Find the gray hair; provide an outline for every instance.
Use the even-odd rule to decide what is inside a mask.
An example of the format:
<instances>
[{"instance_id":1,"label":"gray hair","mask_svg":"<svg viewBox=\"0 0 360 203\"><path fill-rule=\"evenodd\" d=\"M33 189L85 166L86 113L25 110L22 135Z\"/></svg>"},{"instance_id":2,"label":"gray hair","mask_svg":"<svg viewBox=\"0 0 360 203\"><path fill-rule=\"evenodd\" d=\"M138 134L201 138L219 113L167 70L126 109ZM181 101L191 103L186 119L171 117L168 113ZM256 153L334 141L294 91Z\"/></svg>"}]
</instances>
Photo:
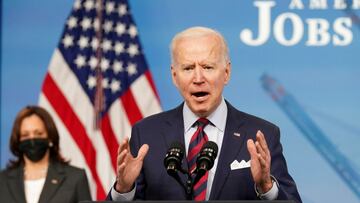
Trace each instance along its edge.
<instances>
[{"instance_id":1,"label":"gray hair","mask_svg":"<svg viewBox=\"0 0 360 203\"><path fill-rule=\"evenodd\" d=\"M191 27L176 34L173 38L170 45L171 63L174 64L174 54L176 46L179 40L183 38L190 37L197 37L212 34L216 36L220 39L221 43L222 52L224 59L225 64L230 62L229 51L227 44L223 36L217 31L210 28L197 26L195 27Z\"/></svg>"}]
</instances>

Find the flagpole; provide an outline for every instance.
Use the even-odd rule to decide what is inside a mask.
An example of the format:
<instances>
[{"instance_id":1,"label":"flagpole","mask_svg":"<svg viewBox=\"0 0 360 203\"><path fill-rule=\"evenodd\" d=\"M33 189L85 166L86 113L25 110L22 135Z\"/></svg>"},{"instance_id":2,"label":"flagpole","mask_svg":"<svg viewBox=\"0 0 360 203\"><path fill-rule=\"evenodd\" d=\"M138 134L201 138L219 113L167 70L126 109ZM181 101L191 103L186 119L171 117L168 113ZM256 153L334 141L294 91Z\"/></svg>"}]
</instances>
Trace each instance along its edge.
<instances>
[{"instance_id":1,"label":"flagpole","mask_svg":"<svg viewBox=\"0 0 360 203\"><path fill-rule=\"evenodd\" d=\"M101 66L102 52L102 46L101 48L103 36L102 31L102 23L103 19L102 18L103 4L103 0L97 0L97 4L96 7L97 11L98 27L96 31L96 38L98 42L98 46L96 52L97 63L96 70L96 88L94 100L94 104L95 108L94 109L95 113L94 126L95 129L100 129L101 127L101 113L103 110L104 105L103 104L103 97L102 78L102 74L100 64ZM95 28L96 30L96 25Z\"/></svg>"}]
</instances>

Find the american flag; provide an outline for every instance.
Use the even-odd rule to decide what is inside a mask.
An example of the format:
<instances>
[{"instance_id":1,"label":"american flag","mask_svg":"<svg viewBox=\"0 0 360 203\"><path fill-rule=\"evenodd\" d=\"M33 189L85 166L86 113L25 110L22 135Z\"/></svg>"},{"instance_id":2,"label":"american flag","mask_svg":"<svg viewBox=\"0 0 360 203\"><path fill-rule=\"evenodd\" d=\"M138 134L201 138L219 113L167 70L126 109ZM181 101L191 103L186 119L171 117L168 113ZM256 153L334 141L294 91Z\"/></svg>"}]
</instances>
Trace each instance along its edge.
<instances>
[{"instance_id":1,"label":"american flag","mask_svg":"<svg viewBox=\"0 0 360 203\"><path fill-rule=\"evenodd\" d=\"M161 111L160 105L153 81L140 44L137 29L131 15L128 2L124 0L76 0L67 21L60 41L57 48L54 52L45 77L39 101L40 105L48 110L54 119L60 134L60 145L63 156L71 160L71 164L86 169L93 199L104 199L108 191L112 186L116 177L116 156L119 143L125 136L129 137L131 132L131 126L142 118Z\"/></svg>"}]
</instances>

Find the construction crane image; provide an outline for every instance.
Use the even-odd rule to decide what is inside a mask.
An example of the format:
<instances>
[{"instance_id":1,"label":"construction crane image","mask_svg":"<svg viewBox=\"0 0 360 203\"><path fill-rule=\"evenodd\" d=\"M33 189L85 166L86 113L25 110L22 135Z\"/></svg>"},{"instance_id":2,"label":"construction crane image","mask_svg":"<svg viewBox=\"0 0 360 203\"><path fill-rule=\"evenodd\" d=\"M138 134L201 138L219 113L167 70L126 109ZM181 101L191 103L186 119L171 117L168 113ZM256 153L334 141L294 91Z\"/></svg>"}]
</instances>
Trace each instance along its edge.
<instances>
[{"instance_id":1,"label":"construction crane image","mask_svg":"<svg viewBox=\"0 0 360 203\"><path fill-rule=\"evenodd\" d=\"M278 83L275 79L266 74L261 77L262 86L296 126L317 151L318 151L327 162L336 172L350 189L354 192L358 199L360 200L360 176L359 172L355 169L355 165L344 155L343 155L331 141L315 123L296 100L291 94L286 91L282 85Z\"/></svg>"}]
</instances>

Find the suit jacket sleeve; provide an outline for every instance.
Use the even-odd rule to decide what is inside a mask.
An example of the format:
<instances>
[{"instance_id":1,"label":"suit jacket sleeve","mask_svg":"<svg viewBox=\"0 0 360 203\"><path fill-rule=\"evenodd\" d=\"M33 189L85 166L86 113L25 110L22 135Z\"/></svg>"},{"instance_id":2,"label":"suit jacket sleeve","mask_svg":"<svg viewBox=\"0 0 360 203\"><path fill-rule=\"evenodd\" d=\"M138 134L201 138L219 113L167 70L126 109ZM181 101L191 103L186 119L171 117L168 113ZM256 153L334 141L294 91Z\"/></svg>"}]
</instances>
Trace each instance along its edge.
<instances>
[{"instance_id":1,"label":"suit jacket sleeve","mask_svg":"<svg viewBox=\"0 0 360 203\"><path fill-rule=\"evenodd\" d=\"M286 162L282 152L282 146L280 142L280 131L278 127L274 127L274 136L268 136L269 141L267 141L269 145L269 149L271 154L271 174L275 177L279 184L279 187L278 200L286 200L291 199L296 201L297 202L301 202L301 199L298 193L295 182L289 174L287 168Z\"/></svg>"},{"instance_id":2,"label":"suit jacket sleeve","mask_svg":"<svg viewBox=\"0 0 360 203\"><path fill-rule=\"evenodd\" d=\"M77 197L78 201L91 200L91 195L89 189L89 185L88 180L86 174L84 170L81 170L79 181L77 182L76 189Z\"/></svg>"}]
</instances>

